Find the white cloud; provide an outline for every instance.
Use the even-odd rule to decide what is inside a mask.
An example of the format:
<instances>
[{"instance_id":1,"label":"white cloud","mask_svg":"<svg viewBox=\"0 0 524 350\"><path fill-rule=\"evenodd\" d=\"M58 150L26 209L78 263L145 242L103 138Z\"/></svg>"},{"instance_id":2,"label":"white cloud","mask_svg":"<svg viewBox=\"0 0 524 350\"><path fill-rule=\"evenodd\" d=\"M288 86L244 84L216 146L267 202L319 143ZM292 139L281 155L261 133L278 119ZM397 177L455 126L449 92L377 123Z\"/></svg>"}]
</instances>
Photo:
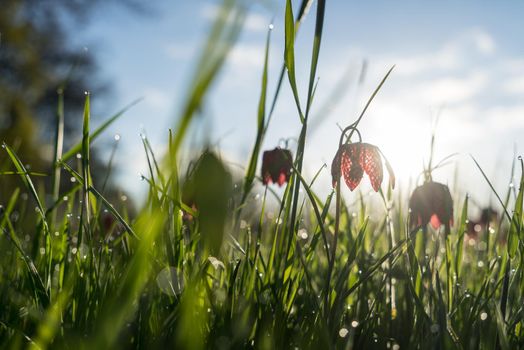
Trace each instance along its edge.
<instances>
[{"instance_id":1,"label":"white cloud","mask_svg":"<svg viewBox=\"0 0 524 350\"><path fill-rule=\"evenodd\" d=\"M185 60L190 58L193 56L195 49L194 45L177 43L172 43L165 45L164 50L168 57L174 60Z\"/></svg>"},{"instance_id":2,"label":"white cloud","mask_svg":"<svg viewBox=\"0 0 524 350\"><path fill-rule=\"evenodd\" d=\"M167 112L170 107L172 102L172 98L165 92L157 88L150 87L143 89L142 95L144 98L144 102L154 108L163 112Z\"/></svg>"},{"instance_id":3,"label":"white cloud","mask_svg":"<svg viewBox=\"0 0 524 350\"><path fill-rule=\"evenodd\" d=\"M513 78L508 80L504 82L503 86L503 90L508 93L517 95L524 96L524 77L516 77L518 78Z\"/></svg>"},{"instance_id":4,"label":"white cloud","mask_svg":"<svg viewBox=\"0 0 524 350\"><path fill-rule=\"evenodd\" d=\"M434 105L454 103L464 102L466 100L473 98L484 88L485 88L488 81L487 74L476 72L464 78L448 77L437 78L417 84L419 87L415 87L413 96L422 99L418 102L426 103L428 105Z\"/></svg>"},{"instance_id":5,"label":"white cloud","mask_svg":"<svg viewBox=\"0 0 524 350\"><path fill-rule=\"evenodd\" d=\"M494 106L484 112L487 122L485 126L491 134L493 132L515 131L524 129L524 102L523 104L511 105L506 105Z\"/></svg>"},{"instance_id":6,"label":"white cloud","mask_svg":"<svg viewBox=\"0 0 524 350\"><path fill-rule=\"evenodd\" d=\"M260 14L255 13L251 12L247 16L244 22L244 30L256 32L266 31L270 23L268 18ZM216 19L218 15L223 15L226 19L226 14L221 14L221 6L215 4L205 3L201 8L200 14L204 19L212 21Z\"/></svg>"},{"instance_id":7,"label":"white cloud","mask_svg":"<svg viewBox=\"0 0 524 350\"><path fill-rule=\"evenodd\" d=\"M259 14L251 13L247 16L244 26L245 29L256 32L267 31L270 23L267 17Z\"/></svg>"},{"instance_id":8,"label":"white cloud","mask_svg":"<svg viewBox=\"0 0 524 350\"><path fill-rule=\"evenodd\" d=\"M493 54L496 48L495 42L492 36L485 32L481 30L475 30L472 34L476 45L477 45L478 50L482 53L487 54Z\"/></svg>"},{"instance_id":9,"label":"white cloud","mask_svg":"<svg viewBox=\"0 0 524 350\"><path fill-rule=\"evenodd\" d=\"M264 58L264 47L260 45L246 44L241 44L239 43L233 47L228 56L228 60L232 65L236 67L241 66L245 66L249 67L250 71L253 71L258 74L256 67L262 67Z\"/></svg>"},{"instance_id":10,"label":"white cloud","mask_svg":"<svg viewBox=\"0 0 524 350\"><path fill-rule=\"evenodd\" d=\"M433 52L422 53L407 56L395 54L385 55L381 53L376 58L371 55L371 59L376 65L384 67L396 64L395 76L411 76L423 74L433 74L437 72L468 69L467 65L474 61L479 59L479 53L483 55L489 55L495 52L496 46L495 41L491 35L480 29L471 29L449 41L441 47ZM524 62L514 62L513 65L520 64L524 64Z\"/></svg>"}]
</instances>

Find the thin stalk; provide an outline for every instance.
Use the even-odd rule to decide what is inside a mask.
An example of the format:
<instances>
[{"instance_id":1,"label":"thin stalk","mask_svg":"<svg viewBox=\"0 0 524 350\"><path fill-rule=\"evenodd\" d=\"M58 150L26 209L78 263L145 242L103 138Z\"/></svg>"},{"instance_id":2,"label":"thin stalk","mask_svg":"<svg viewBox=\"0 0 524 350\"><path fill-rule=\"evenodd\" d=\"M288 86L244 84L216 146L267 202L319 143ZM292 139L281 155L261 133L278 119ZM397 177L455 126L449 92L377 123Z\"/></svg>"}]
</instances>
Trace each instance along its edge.
<instances>
[{"instance_id":1,"label":"thin stalk","mask_svg":"<svg viewBox=\"0 0 524 350\"><path fill-rule=\"evenodd\" d=\"M59 88L57 92L58 96L57 116L56 131L55 144L53 164L52 187L52 193L53 203L58 201L60 185L61 173L61 167L56 166L59 160L61 159L63 150L64 126L64 103L63 90ZM51 215L50 222L51 227L53 227L56 219L56 211L53 211Z\"/></svg>"}]
</instances>

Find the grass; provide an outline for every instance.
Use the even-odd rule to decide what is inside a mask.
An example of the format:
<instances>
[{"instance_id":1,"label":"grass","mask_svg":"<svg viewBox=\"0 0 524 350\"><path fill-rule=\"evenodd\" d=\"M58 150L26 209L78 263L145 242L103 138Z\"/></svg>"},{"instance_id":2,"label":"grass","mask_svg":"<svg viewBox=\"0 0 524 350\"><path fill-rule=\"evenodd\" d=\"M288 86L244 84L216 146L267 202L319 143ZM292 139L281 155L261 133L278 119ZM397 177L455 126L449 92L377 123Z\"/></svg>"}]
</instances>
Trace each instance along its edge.
<instances>
[{"instance_id":1,"label":"grass","mask_svg":"<svg viewBox=\"0 0 524 350\"><path fill-rule=\"evenodd\" d=\"M385 348L515 349L524 347L524 226L523 213L524 175L521 158L516 164L521 166L520 188L509 189L505 197L496 194L504 213L475 238L468 236L468 197L455 199L455 223L450 233L428 229L410 231L408 205L401 194L386 188L378 194L384 206L374 209L361 194L352 194L353 205L342 199L340 184L328 195L318 195L311 187L317 178L304 178L302 171L309 116L314 99L317 64L320 54L325 1L318 0L307 99L302 102L295 79L294 41L309 2L303 1L295 20L290 0L286 1L284 66L272 99L268 101L268 62L270 38L268 34L256 124L257 133L244 178L234 185L231 174L213 150L206 150L186 169L180 169L183 142L194 117L240 31L246 10L227 0L204 49L182 112L170 137L167 155L158 158L145 137L143 143L149 164L148 197L136 215L130 218L125 202L110 203L90 175L90 143L124 112L125 108L96 130L90 130L90 95L86 95L82 140L69 150L62 150L63 120L62 91L59 96L52 189L42 187L37 173L28 172L12 147L4 144L3 176L20 176L20 185L5 202L0 219L0 298L0 345L4 348L221 348L338 348L342 349ZM261 148L286 72L301 123L291 178L280 196L268 185L260 198L253 193ZM390 73L390 69L351 128L351 134ZM75 183L67 189L60 188L60 177L74 177ZM269 207L270 195L279 203L275 211ZM479 173L491 184L478 163Z\"/></svg>"}]
</instances>

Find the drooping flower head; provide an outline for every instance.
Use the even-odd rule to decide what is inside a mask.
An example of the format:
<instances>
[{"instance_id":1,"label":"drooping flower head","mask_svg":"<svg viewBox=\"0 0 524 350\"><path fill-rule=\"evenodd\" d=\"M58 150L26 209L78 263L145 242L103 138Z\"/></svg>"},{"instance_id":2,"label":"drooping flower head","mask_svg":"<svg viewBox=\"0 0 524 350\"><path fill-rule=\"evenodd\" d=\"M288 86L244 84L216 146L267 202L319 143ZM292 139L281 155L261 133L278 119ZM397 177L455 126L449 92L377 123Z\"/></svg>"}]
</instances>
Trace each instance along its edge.
<instances>
[{"instance_id":1,"label":"drooping flower head","mask_svg":"<svg viewBox=\"0 0 524 350\"><path fill-rule=\"evenodd\" d=\"M275 149L263 152L262 169L262 181L265 186L273 182L281 186L288 181L291 175L292 164L293 160L291 152L287 149L283 149L277 146Z\"/></svg>"},{"instance_id":2,"label":"drooping flower head","mask_svg":"<svg viewBox=\"0 0 524 350\"><path fill-rule=\"evenodd\" d=\"M369 176L371 184L374 190L378 192L382 183L383 177L382 159L383 155L378 147L367 143L362 143L360 132L356 128L355 123L343 130L339 144L339 148L332 162L331 171L333 189L337 186L338 181L342 174L348 187L352 191L358 186L363 176L364 172ZM389 177L389 181L392 188L395 186L395 177L392 169L386 158L384 158ZM359 138L359 142L351 143L342 143L347 131L350 131L347 142L355 131Z\"/></svg>"},{"instance_id":3,"label":"drooping flower head","mask_svg":"<svg viewBox=\"0 0 524 350\"><path fill-rule=\"evenodd\" d=\"M411 211L410 216L410 229L412 230L418 227L425 227L429 222L434 229L438 229L442 224L446 226L446 233L449 233L449 228L453 223L453 201L448 186L436 182L430 181L416 188L411 197L409 203L409 207Z\"/></svg>"},{"instance_id":4,"label":"drooping flower head","mask_svg":"<svg viewBox=\"0 0 524 350\"><path fill-rule=\"evenodd\" d=\"M369 176L372 187L377 193L383 181L383 172L381 154L379 149L375 146L367 143L357 142L358 143L342 144L333 159L331 170L332 176L332 184L335 188L342 174L348 187L353 191L359 184L363 176L364 172ZM386 166L388 171L392 187L394 187L395 180L393 172L389 164L386 161Z\"/></svg>"}]
</instances>

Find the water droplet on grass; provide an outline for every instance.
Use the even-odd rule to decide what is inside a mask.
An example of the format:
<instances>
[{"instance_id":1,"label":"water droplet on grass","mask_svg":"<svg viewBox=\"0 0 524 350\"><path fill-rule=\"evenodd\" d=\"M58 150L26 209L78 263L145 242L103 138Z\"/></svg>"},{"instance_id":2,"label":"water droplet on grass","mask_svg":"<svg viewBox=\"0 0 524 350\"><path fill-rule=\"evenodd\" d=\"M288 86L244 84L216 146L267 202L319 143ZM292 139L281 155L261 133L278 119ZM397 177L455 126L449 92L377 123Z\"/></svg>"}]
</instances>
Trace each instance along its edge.
<instances>
[{"instance_id":1,"label":"water droplet on grass","mask_svg":"<svg viewBox=\"0 0 524 350\"><path fill-rule=\"evenodd\" d=\"M344 328L341 328L339 331L339 336L343 338L345 338L349 332L348 329Z\"/></svg>"},{"instance_id":2,"label":"water droplet on grass","mask_svg":"<svg viewBox=\"0 0 524 350\"><path fill-rule=\"evenodd\" d=\"M298 231L298 237L304 240L307 240L308 238L308 234L306 230L305 229L301 229L299 230Z\"/></svg>"}]
</instances>

